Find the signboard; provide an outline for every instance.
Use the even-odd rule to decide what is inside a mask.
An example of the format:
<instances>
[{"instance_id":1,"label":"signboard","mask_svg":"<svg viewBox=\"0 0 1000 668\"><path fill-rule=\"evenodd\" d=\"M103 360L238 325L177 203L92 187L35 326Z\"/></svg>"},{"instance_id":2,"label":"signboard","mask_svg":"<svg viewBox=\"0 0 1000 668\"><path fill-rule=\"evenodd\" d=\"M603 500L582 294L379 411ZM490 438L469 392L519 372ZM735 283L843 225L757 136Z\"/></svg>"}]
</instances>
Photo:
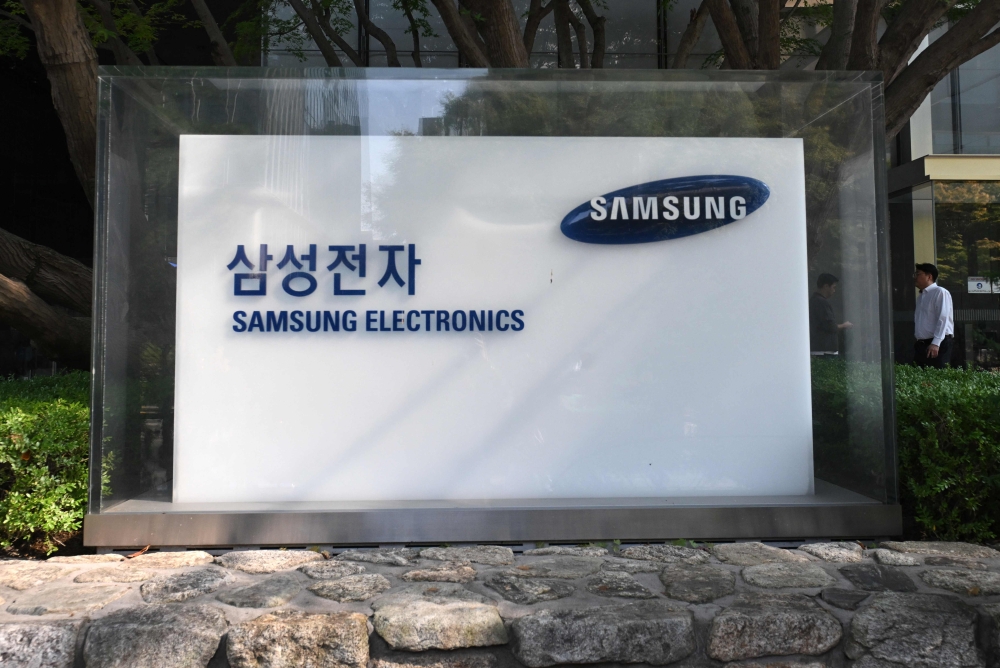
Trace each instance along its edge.
<instances>
[{"instance_id":1,"label":"signboard","mask_svg":"<svg viewBox=\"0 0 1000 668\"><path fill-rule=\"evenodd\" d=\"M174 473L174 503L596 498L810 494L813 486L803 149L801 139L684 138L216 136L187 135L180 137Z\"/></svg>"},{"instance_id":2,"label":"signboard","mask_svg":"<svg viewBox=\"0 0 1000 668\"><path fill-rule=\"evenodd\" d=\"M968 276L968 294L991 294L996 291L998 286L991 284L989 278L977 276Z\"/></svg>"}]
</instances>

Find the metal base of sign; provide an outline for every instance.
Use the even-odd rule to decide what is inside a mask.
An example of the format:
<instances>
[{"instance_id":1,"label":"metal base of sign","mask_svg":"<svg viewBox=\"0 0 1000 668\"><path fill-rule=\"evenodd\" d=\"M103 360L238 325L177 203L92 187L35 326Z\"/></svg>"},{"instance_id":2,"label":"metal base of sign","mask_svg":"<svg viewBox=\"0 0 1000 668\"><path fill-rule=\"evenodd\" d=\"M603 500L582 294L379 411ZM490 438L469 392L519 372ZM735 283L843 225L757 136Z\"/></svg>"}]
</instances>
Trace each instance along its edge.
<instances>
[{"instance_id":1,"label":"metal base of sign","mask_svg":"<svg viewBox=\"0 0 1000 668\"><path fill-rule=\"evenodd\" d=\"M85 516L84 541L87 546L118 548L152 545L194 547L250 545L269 546L469 543L586 542L618 539L624 542L662 541L672 539L712 540L755 539L857 538L895 536L903 531L900 505L848 505L745 507L680 507L496 509L434 508L347 510L331 512L194 513L108 513Z\"/></svg>"}]
</instances>

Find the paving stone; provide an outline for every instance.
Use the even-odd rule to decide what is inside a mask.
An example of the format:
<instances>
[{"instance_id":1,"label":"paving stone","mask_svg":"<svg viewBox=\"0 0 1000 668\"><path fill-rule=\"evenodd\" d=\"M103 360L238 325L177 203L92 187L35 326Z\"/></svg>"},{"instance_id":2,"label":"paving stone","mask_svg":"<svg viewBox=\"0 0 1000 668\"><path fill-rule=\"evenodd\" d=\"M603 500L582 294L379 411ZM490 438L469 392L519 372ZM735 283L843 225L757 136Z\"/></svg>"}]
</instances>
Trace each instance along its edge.
<instances>
[{"instance_id":1,"label":"paving stone","mask_svg":"<svg viewBox=\"0 0 1000 668\"><path fill-rule=\"evenodd\" d=\"M37 562L8 560L0 563L0 585L21 591L53 581L69 574L71 570L65 567Z\"/></svg>"},{"instance_id":2,"label":"paving stone","mask_svg":"<svg viewBox=\"0 0 1000 668\"><path fill-rule=\"evenodd\" d=\"M334 559L338 560L363 562L376 564L402 566L407 566L421 554L419 550L407 548L388 548L372 550L348 550L336 555Z\"/></svg>"},{"instance_id":3,"label":"paving stone","mask_svg":"<svg viewBox=\"0 0 1000 668\"><path fill-rule=\"evenodd\" d=\"M988 547L960 542L920 541L889 541L880 544L880 547L891 549L899 552L915 554L960 557L964 557L976 559L987 558L987 559L1000 558L1000 552Z\"/></svg>"},{"instance_id":4,"label":"paving stone","mask_svg":"<svg viewBox=\"0 0 1000 668\"><path fill-rule=\"evenodd\" d=\"M440 566L425 568L408 571L402 575L401 579L411 582L446 582L465 583L473 581L477 575L475 569L466 563L454 562L445 562Z\"/></svg>"},{"instance_id":5,"label":"paving stone","mask_svg":"<svg viewBox=\"0 0 1000 668\"><path fill-rule=\"evenodd\" d=\"M708 553L704 551L687 547L670 545L644 545L628 547L620 551L621 556L630 559L671 563L700 564L708 562L710 557Z\"/></svg>"},{"instance_id":6,"label":"paving stone","mask_svg":"<svg viewBox=\"0 0 1000 668\"><path fill-rule=\"evenodd\" d=\"M470 592L463 594L452 588L460 586L443 584L438 587L419 586L379 598L371 604L374 611L373 624L376 631L393 649L420 651L431 649L452 649L500 645L508 643L508 634L494 602L482 602L483 598Z\"/></svg>"},{"instance_id":7,"label":"paving stone","mask_svg":"<svg viewBox=\"0 0 1000 668\"><path fill-rule=\"evenodd\" d=\"M665 568L659 576L666 589L666 597L691 603L706 603L722 597L733 594L735 590L735 575L731 571L709 565L696 565L692 566L673 566Z\"/></svg>"},{"instance_id":8,"label":"paving stone","mask_svg":"<svg viewBox=\"0 0 1000 668\"><path fill-rule=\"evenodd\" d=\"M859 591L851 589L837 588L829 588L824 590L819 594L823 600L835 607L846 610L856 610L871 594L866 591Z\"/></svg>"},{"instance_id":9,"label":"paving stone","mask_svg":"<svg viewBox=\"0 0 1000 668\"><path fill-rule=\"evenodd\" d=\"M420 552L420 557L444 561L468 562L496 566L514 564L514 555L511 549L500 546L475 546L473 547L452 547L442 548L438 547L425 549Z\"/></svg>"},{"instance_id":10,"label":"paving stone","mask_svg":"<svg viewBox=\"0 0 1000 668\"><path fill-rule=\"evenodd\" d=\"M790 562L807 562L807 558L783 549L772 547L759 542L745 542L741 543L726 543L715 545L712 552L721 562L741 566L753 566L767 563Z\"/></svg>"},{"instance_id":11,"label":"paving stone","mask_svg":"<svg viewBox=\"0 0 1000 668\"><path fill-rule=\"evenodd\" d=\"M588 557L555 557L557 558L540 559L528 564L523 564L504 570L504 574L512 575L520 577L529 577L575 579L596 573L602 567L603 559Z\"/></svg>"},{"instance_id":12,"label":"paving stone","mask_svg":"<svg viewBox=\"0 0 1000 668\"><path fill-rule=\"evenodd\" d=\"M986 565L976 560L962 557L936 556L929 556L924 559L925 565L932 566L958 566L975 570L988 570Z\"/></svg>"},{"instance_id":13,"label":"paving stone","mask_svg":"<svg viewBox=\"0 0 1000 668\"><path fill-rule=\"evenodd\" d=\"M768 563L745 567L742 571L742 577L747 584L764 588L804 588L827 587L836 584L836 579L815 563Z\"/></svg>"},{"instance_id":14,"label":"paving stone","mask_svg":"<svg viewBox=\"0 0 1000 668\"><path fill-rule=\"evenodd\" d=\"M125 560L125 556L115 553L106 553L102 554L96 554L65 556L57 556L46 559L47 563L82 564L105 563L121 562Z\"/></svg>"},{"instance_id":15,"label":"paving stone","mask_svg":"<svg viewBox=\"0 0 1000 668\"><path fill-rule=\"evenodd\" d=\"M326 560L320 553L309 550L246 550L229 552L215 558L215 562L220 565L229 568L252 574L268 574L283 570L292 569L307 563Z\"/></svg>"},{"instance_id":16,"label":"paving stone","mask_svg":"<svg viewBox=\"0 0 1000 668\"><path fill-rule=\"evenodd\" d=\"M555 579L525 578L501 574L497 574L485 582L486 586L498 592L507 600L517 604L529 605L544 601L548 601L566 597L574 593L575 588L567 582Z\"/></svg>"},{"instance_id":17,"label":"paving stone","mask_svg":"<svg viewBox=\"0 0 1000 668\"><path fill-rule=\"evenodd\" d=\"M279 611L233 626L229 631L226 644L226 653L231 668L289 668L329 666L339 668L366 668L369 656L367 616L357 613L312 614L298 611Z\"/></svg>"},{"instance_id":18,"label":"paving stone","mask_svg":"<svg viewBox=\"0 0 1000 668\"><path fill-rule=\"evenodd\" d=\"M863 558L863 548L858 544L854 542L833 542L829 543L816 543L803 545L798 549L824 561L842 563L853 563L860 562Z\"/></svg>"},{"instance_id":19,"label":"paving stone","mask_svg":"<svg viewBox=\"0 0 1000 668\"><path fill-rule=\"evenodd\" d=\"M359 564L347 561L341 561L330 560L320 562L310 563L296 569L312 579L324 580L337 579L365 572L365 567Z\"/></svg>"},{"instance_id":20,"label":"paving stone","mask_svg":"<svg viewBox=\"0 0 1000 668\"><path fill-rule=\"evenodd\" d=\"M27 592L18 596L6 609L10 614L30 615L61 614L87 612L98 609L119 598L129 591L125 588L110 586L76 586L69 585Z\"/></svg>"},{"instance_id":21,"label":"paving stone","mask_svg":"<svg viewBox=\"0 0 1000 668\"><path fill-rule=\"evenodd\" d=\"M216 652L228 624L221 609L202 605L169 605L138 606L115 611L105 617L93 621L88 631L84 647L84 657L87 668L204 668Z\"/></svg>"},{"instance_id":22,"label":"paving stone","mask_svg":"<svg viewBox=\"0 0 1000 668\"><path fill-rule=\"evenodd\" d=\"M1000 573L983 572L964 569L943 569L941 570L928 570L920 573L920 578L927 584L933 587L944 589L967 596L994 595L1000 594Z\"/></svg>"},{"instance_id":23,"label":"paving stone","mask_svg":"<svg viewBox=\"0 0 1000 668\"><path fill-rule=\"evenodd\" d=\"M0 666L7 668L73 668L77 638L82 622L77 620L45 623L23 623L17 622L0 624Z\"/></svg>"},{"instance_id":24,"label":"paving stone","mask_svg":"<svg viewBox=\"0 0 1000 668\"><path fill-rule=\"evenodd\" d=\"M128 560L127 564L131 567L162 569L195 566L212 563L215 557L205 551L173 551L171 552L156 552L143 554Z\"/></svg>"},{"instance_id":25,"label":"paving stone","mask_svg":"<svg viewBox=\"0 0 1000 668\"><path fill-rule=\"evenodd\" d=\"M838 569L841 574L859 589L871 592L893 591L902 592L917 592L917 587L908 575L898 567L878 564L869 562L845 566Z\"/></svg>"},{"instance_id":26,"label":"paving stone","mask_svg":"<svg viewBox=\"0 0 1000 668\"><path fill-rule=\"evenodd\" d=\"M74 578L74 582L79 583L129 583L145 581L152 578L156 575L151 572L133 568L110 567L87 570L81 573Z\"/></svg>"},{"instance_id":27,"label":"paving stone","mask_svg":"<svg viewBox=\"0 0 1000 668\"><path fill-rule=\"evenodd\" d=\"M601 557L609 555L607 548L596 546L547 546L547 547L525 550L522 555L529 556L569 555L572 556Z\"/></svg>"},{"instance_id":28,"label":"paving stone","mask_svg":"<svg viewBox=\"0 0 1000 668\"><path fill-rule=\"evenodd\" d=\"M662 665L678 661L692 654L696 646L692 612L665 601L643 601L623 605L571 610L545 610L515 619L510 628L514 637L512 648L514 656L522 663L531 668L578 663L642 663Z\"/></svg>"},{"instance_id":29,"label":"paving stone","mask_svg":"<svg viewBox=\"0 0 1000 668\"><path fill-rule=\"evenodd\" d=\"M232 580L232 576L221 568L210 567L177 574L159 576L141 585L140 592L143 599L148 603L181 602L197 596L213 592Z\"/></svg>"},{"instance_id":30,"label":"paving stone","mask_svg":"<svg viewBox=\"0 0 1000 668\"><path fill-rule=\"evenodd\" d=\"M712 621L707 652L710 657L722 661L730 661L796 654L819 655L828 651L838 644L842 636L842 628L840 622L808 597L801 594L746 593L737 597L734 603L717 615Z\"/></svg>"},{"instance_id":31,"label":"paving stone","mask_svg":"<svg viewBox=\"0 0 1000 668\"><path fill-rule=\"evenodd\" d=\"M362 601L369 599L391 588L390 580L379 574L358 574L348 576L335 580L323 580L308 587L309 591L320 597L339 602Z\"/></svg>"},{"instance_id":32,"label":"paving stone","mask_svg":"<svg viewBox=\"0 0 1000 668\"><path fill-rule=\"evenodd\" d=\"M872 555L875 561L883 565L909 567L920 565L920 559L903 553L883 548L879 548L872 551Z\"/></svg>"},{"instance_id":33,"label":"paving stone","mask_svg":"<svg viewBox=\"0 0 1000 668\"><path fill-rule=\"evenodd\" d=\"M499 668L499 659L493 654L471 654L461 655L454 652L443 656L438 654L409 656L404 658L396 656L373 659L370 668Z\"/></svg>"},{"instance_id":34,"label":"paving stone","mask_svg":"<svg viewBox=\"0 0 1000 668\"><path fill-rule=\"evenodd\" d=\"M619 572L624 572L632 574L652 572L659 572L667 565L663 562L625 559L619 558L605 558L604 562L601 567L601 570Z\"/></svg>"},{"instance_id":35,"label":"paving stone","mask_svg":"<svg viewBox=\"0 0 1000 668\"><path fill-rule=\"evenodd\" d=\"M917 666L921 668L977 668L984 665L975 643L976 611L954 597L928 594L886 592L877 594L872 602L855 614L850 624L845 652L850 659L860 660L856 666L866 665Z\"/></svg>"},{"instance_id":36,"label":"paving stone","mask_svg":"<svg viewBox=\"0 0 1000 668\"><path fill-rule=\"evenodd\" d=\"M657 595L634 579L632 575L622 572L603 571L588 580L586 586L591 593L602 596L644 599L653 598Z\"/></svg>"},{"instance_id":37,"label":"paving stone","mask_svg":"<svg viewBox=\"0 0 1000 668\"><path fill-rule=\"evenodd\" d=\"M251 608L269 608L283 605L296 596L302 590L302 584L296 576L290 573L281 573L245 587L219 593L216 598L223 603L234 607Z\"/></svg>"}]
</instances>

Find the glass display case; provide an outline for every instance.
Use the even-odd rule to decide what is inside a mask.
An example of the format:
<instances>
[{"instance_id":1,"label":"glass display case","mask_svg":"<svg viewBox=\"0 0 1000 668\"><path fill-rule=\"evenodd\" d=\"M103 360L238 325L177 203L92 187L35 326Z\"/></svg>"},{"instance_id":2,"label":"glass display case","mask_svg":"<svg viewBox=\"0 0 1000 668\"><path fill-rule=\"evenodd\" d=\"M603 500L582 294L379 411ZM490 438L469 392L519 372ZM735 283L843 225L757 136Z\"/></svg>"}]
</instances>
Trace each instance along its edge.
<instances>
[{"instance_id":1,"label":"glass display case","mask_svg":"<svg viewBox=\"0 0 1000 668\"><path fill-rule=\"evenodd\" d=\"M886 536L901 531L895 467L891 325L881 80L877 74L805 72L139 68L117 67L100 73L95 316L90 497L84 541L99 547L356 544L837 537Z\"/></svg>"}]
</instances>

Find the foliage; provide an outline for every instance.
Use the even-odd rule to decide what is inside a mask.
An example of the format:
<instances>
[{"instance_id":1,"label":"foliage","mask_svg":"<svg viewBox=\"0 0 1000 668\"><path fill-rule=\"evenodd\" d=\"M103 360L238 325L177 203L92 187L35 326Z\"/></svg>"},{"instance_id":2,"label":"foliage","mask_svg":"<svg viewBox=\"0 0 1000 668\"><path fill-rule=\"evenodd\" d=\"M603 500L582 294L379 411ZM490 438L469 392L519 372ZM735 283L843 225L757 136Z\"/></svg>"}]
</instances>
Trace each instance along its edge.
<instances>
[{"instance_id":1,"label":"foliage","mask_svg":"<svg viewBox=\"0 0 1000 668\"><path fill-rule=\"evenodd\" d=\"M58 536L80 529L87 499L89 423L89 375L83 371L64 375L26 380L0 380L0 546L7 548L35 544L48 554L57 549Z\"/></svg>"},{"instance_id":2,"label":"foliage","mask_svg":"<svg viewBox=\"0 0 1000 668\"><path fill-rule=\"evenodd\" d=\"M941 370L899 366L896 371L896 386L900 491L904 507L913 513L917 523L925 536L946 540L968 540L982 542L995 539L1000 533L1000 374L983 371L956 369Z\"/></svg>"},{"instance_id":3,"label":"foliage","mask_svg":"<svg viewBox=\"0 0 1000 668\"><path fill-rule=\"evenodd\" d=\"M0 56L13 56L18 59L23 59L27 54L30 47L30 42L26 32L19 23L19 20L27 20L23 6L16 0L1 0L0 5Z\"/></svg>"}]
</instances>

